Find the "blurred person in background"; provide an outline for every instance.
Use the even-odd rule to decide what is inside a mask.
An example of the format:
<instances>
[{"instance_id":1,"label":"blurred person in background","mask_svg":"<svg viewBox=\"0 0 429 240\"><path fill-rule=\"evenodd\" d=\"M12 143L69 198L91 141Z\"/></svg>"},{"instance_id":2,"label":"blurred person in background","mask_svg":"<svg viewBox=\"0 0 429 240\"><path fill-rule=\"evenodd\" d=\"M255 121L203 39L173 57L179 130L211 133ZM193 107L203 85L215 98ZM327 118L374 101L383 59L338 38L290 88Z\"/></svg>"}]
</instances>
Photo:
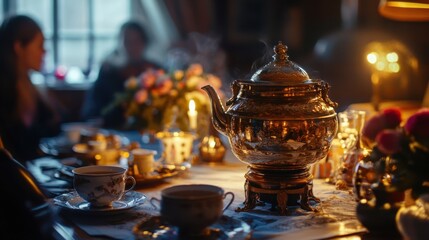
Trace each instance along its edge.
<instances>
[{"instance_id":1,"label":"blurred person in background","mask_svg":"<svg viewBox=\"0 0 429 240\"><path fill-rule=\"evenodd\" d=\"M33 159L42 155L39 149L40 138L54 136L60 132L60 125L61 117L45 98L32 83L29 75L32 70L39 71L42 69L43 59L45 53L44 44L44 36L40 27L32 18L24 15L16 15L5 19L0 28L0 135L4 142L5 147L9 150L14 158L21 162Z\"/></svg>"},{"instance_id":2,"label":"blurred person in background","mask_svg":"<svg viewBox=\"0 0 429 240\"><path fill-rule=\"evenodd\" d=\"M126 22L121 26L119 34L119 43L117 48L103 61L97 78L92 87L87 94L82 109L82 116L84 120L98 119L102 119L102 126L110 128L120 128L124 125L126 120L123 109L118 107L105 114L102 112L115 100L115 93L124 91L124 85L127 79L131 77L136 77L149 68L160 68L157 64L144 58L144 53L149 43L149 38L146 32L139 22L131 20Z\"/></svg>"}]
</instances>

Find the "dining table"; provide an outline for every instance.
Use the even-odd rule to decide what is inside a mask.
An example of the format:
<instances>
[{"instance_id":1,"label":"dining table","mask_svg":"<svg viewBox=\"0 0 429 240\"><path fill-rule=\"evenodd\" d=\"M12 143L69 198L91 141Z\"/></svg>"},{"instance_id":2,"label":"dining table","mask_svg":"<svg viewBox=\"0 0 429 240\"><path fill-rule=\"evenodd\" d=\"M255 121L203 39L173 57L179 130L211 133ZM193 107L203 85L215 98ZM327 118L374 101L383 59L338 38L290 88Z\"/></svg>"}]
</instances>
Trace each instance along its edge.
<instances>
[{"instance_id":1,"label":"dining table","mask_svg":"<svg viewBox=\"0 0 429 240\"><path fill-rule=\"evenodd\" d=\"M72 182L63 180L57 173L66 166L71 166L77 159L73 157L60 158L57 156L47 155L29 162L27 166L29 170L41 184L52 193L49 200L55 213L55 235L57 239L136 239L138 226L160 215L160 209L151 199L161 199L161 191L166 188L177 185L192 184L208 184L221 187L226 192L231 192L235 195L232 203L223 213L223 217L234 222L235 226L223 226L221 222L218 226L226 235L222 239L377 239L377 235L372 235L358 220L356 214L356 207L357 203L351 189L337 189L335 185L322 178L314 178L313 183L313 193L322 201L318 203L310 201L314 211L303 210L298 206L289 206L286 214L281 214L269 204L259 205L249 211L237 211L245 202L245 175L248 166L236 158L230 148L226 138L220 137L227 149L226 154L223 161L214 163L201 161L198 157L198 139L192 152L193 158L183 166L178 174L164 177L149 182L139 181L131 191L138 192L143 198L139 203L125 211L97 212L73 210L57 204L55 199L60 196L74 191ZM132 141L139 141L141 148L157 150L156 159L161 159L162 146L158 141L144 142L140 133L136 131L120 131L116 133ZM126 163L119 161L118 164L127 167ZM156 234L145 239L156 239Z\"/></svg>"}]
</instances>

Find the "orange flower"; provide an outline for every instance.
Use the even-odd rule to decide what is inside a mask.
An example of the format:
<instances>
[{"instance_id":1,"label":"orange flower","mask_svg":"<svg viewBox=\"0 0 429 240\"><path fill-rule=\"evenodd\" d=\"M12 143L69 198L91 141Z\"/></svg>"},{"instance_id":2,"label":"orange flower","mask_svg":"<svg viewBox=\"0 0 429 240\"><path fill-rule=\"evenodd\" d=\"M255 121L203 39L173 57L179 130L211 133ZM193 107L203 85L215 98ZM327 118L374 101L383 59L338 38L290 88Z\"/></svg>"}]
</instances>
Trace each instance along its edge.
<instances>
[{"instance_id":1,"label":"orange flower","mask_svg":"<svg viewBox=\"0 0 429 240\"><path fill-rule=\"evenodd\" d=\"M203 68L201 64L193 63L195 64L191 64L188 68L186 72L186 78L188 78L192 76L198 76L203 74Z\"/></svg>"},{"instance_id":2,"label":"orange flower","mask_svg":"<svg viewBox=\"0 0 429 240\"><path fill-rule=\"evenodd\" d=\"M134 100L139 104L141 104L145 102L148 98L148 94L147 90L143 89L142 89L138 91L137 91L135 95L134 96Z\"/></svg>"},{"instance_id":3,"label":"orange flower","mask_svg":"<svg viewBox=\"0 0 429 240\"><path fill-rule=\"evenodd\" d=\"M140 84L145 88L150 88L156 83L157 77L157 72L151 69L141 74Z\"/></svg>"},{"instance_id":4,"label":"orange flower","mask_svg":"<svg viewBox=\"0 0 429 240\"><path fill-rule=\"evenodd\" d=\"M134 77L132 77L128 79L125 83L125 87L126 89L130 89L132 90L137 88L138 86L138 82L136 78Z\"/></svg>"},{"instance_id":5,"label":"orange flower","mask_svg":"<svg viewBox=\"0 0 429 240\"><path fill-rule=\"evenodd\" d=\"M172 88L173 87L173 83L170 78L166 78L168 79L163 79L165 80L158 84L157 84L154 90L154 92L158 92L156 93L160 95L164 95L168 93Z\"/></svg>"}]
</instances>

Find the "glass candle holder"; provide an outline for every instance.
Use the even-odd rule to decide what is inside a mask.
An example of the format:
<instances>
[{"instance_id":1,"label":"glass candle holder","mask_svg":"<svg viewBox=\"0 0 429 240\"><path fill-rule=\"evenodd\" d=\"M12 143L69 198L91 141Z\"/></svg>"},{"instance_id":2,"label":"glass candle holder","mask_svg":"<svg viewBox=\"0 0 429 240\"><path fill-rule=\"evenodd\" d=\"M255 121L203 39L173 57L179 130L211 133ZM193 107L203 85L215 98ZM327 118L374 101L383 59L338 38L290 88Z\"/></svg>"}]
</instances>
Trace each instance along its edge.
<instances>
[{"instance_id":1,"label":"glass candle holder","mask_svg":"<svg viewBox=\"0 0 429 240\"><path fill-rule=\"evenodd\" d=\"M219 137L215 135L210 135L203 138L201 143L199 147L199 155L200 159L204 162L213 163L218 163L223 162L226 151L226 149L223 143Z\"/></svg>"},{"instance_id":2,"label":"glass candle holder","mask_svg":"<svg viewBox=\"0 0 429 240\"><path fill-rule=\"evenodd\" d=\"M166 131L164 132L157 132L156 137L161 141L163 149L162 157L164 164L169 165L181 165L189 160L192 155L193 146L193 142L195 139L195 135L191 133L182 131L178 132L170 132Z\"/></svg>"}]
</instances>

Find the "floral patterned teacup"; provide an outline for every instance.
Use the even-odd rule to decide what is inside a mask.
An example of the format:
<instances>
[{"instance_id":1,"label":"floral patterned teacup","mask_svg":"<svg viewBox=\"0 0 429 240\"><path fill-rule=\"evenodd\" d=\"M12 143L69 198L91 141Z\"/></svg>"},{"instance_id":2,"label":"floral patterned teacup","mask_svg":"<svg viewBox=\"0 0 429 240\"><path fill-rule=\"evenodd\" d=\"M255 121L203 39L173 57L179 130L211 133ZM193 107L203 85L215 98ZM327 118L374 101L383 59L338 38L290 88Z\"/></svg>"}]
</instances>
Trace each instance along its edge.
<instances>
[{"instance_id":1,"label":"floral patterned teacup","mask_svg":"<svg viewBox=\"0 0 429 240\"><path fill-rule=\"evenodd\" d=\"M124 194L134 188L136 181L132 176L126 176L126 169L118 166L86 166L73 169L74 177L74 188L80 197L90 203L91 207L110 207L114 201L120 200ZM133 182L132 186L125 190L126 182L129 178Z\"/></svg>"}]
</instances>

